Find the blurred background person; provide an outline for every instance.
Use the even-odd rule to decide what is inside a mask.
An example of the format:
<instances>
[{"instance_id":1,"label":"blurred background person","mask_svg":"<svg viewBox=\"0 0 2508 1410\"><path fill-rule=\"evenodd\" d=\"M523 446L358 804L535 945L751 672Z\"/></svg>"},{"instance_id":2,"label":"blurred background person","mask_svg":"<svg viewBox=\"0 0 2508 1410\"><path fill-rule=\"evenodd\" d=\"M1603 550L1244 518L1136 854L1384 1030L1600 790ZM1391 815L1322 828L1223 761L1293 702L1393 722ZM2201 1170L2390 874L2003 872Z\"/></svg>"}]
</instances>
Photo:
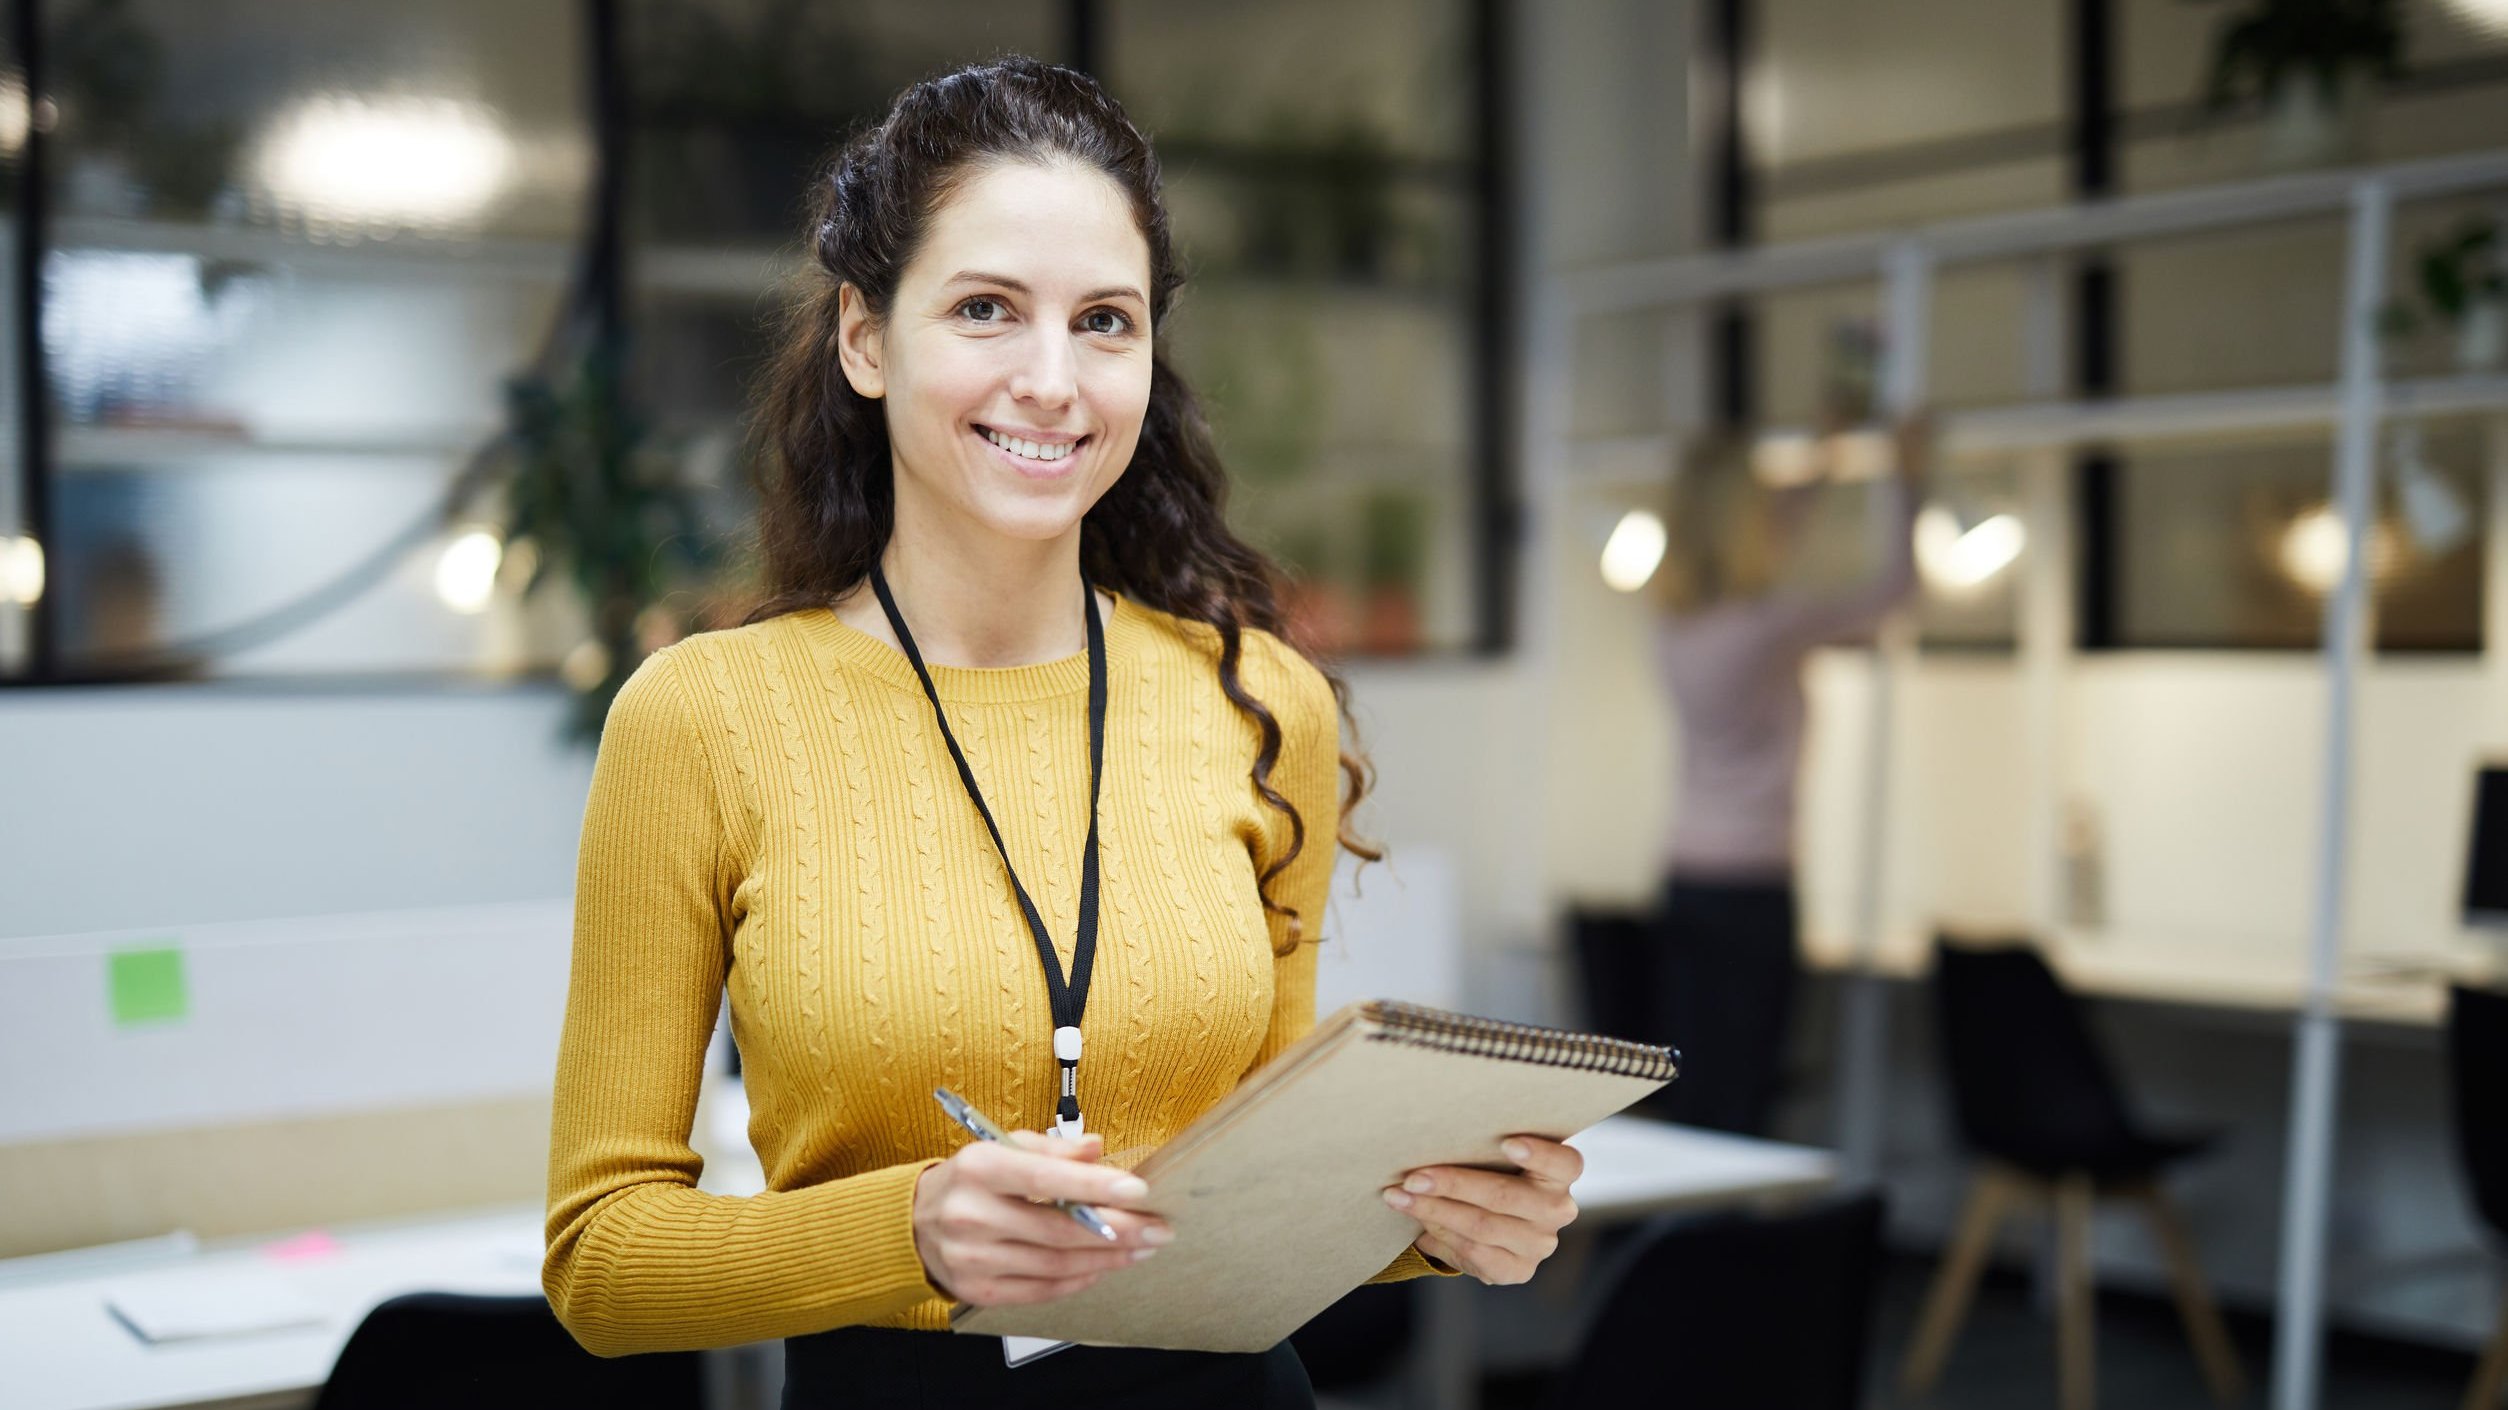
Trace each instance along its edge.
<instances>
[{"instance_id":1,"label":"blurred background person","mask_svg":"<svg viewBox=\"0 0 2508 1410\"><path fill-rule=\"evenodd\" d=\"M1798 558L1811 505L1844 460L1841 435L1821 436L1808 477L1780 487L1755 474L1749 440L1725 433L1703 440L1688 456L1675 482L1670 547L1659 582L1662 611L1654 643L1660 675L1676 707L1680 762L1658 921L1619 988L1636 1007L1621 1017L1634 1036L1675 1044L1687 1057L1683 1079L1658 1099L1666 1116L1693 1124L1748 1134L1765 1133L1777 1099L1798 979L1794 820L1807 711L1802 671L1814 648L1869 634L1917 585L1911 536L1930 449L1921 419L1903 423L1873 511L1886 525L1868 575L1842 588L1803 587Z\"/></svg>"}]
</instances>

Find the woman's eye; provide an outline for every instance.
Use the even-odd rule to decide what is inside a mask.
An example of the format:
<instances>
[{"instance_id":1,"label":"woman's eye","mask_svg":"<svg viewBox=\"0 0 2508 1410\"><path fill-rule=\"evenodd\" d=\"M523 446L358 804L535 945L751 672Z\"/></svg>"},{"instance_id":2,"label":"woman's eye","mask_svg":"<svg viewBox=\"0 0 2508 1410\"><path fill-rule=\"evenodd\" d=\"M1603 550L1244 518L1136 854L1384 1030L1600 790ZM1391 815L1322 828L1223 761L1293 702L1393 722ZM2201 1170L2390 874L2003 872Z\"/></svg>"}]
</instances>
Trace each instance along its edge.
<instances>
[{"instance_id":1,"label":"woman's eye","mask_svg":"<svg viewBox=\"0 0 2508 1410\"><path fill-rule=\"evenodd\" d=\"M1112 309L1100 308L1083 315L1082 326L1086 331L1101 334L1118 334L1128 330L1131 321L1124 315Z\"/></svg>"},{"instance_id":2,"label":"woman's eye","mask_svg":"<svg viewBox=\"0 0 2508 1410\"><path fill-rule=\"evenodd\" d=\"M976 297L964 301L959 307L959 312L971 320L979 323L997 321L1001 310L1000 301L987 297Z\"/></svg>"}]
</instances>

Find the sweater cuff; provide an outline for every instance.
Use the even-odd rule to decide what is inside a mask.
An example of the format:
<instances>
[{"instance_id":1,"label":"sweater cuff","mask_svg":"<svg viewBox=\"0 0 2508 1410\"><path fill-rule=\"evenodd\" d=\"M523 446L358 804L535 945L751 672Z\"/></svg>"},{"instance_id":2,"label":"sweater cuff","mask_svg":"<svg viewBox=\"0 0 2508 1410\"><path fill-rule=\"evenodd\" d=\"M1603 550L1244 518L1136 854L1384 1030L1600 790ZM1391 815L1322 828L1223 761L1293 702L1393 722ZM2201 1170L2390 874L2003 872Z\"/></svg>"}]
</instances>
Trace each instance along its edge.
<instances>
[{"instance_id":1,"label":"sweater cuff","mask_svg":"<svg viewBox=\"0 0 2508 1410\"><path fill-rule=\"evenodd\" d=\"M942 1159L935 1158L873 1170L855 1178L863 1188L849 1192L847 1203L861 1210L861 1222L840 1225L830 1243L844 1251L844 1264L860 1286L917 1290L921 1300L937 1300L948 1306L955 1304L932 1282L914 1242L913 1211L920 1177Z\"/></svg>"},{"instance_id":2,"label":"sweater cuff","mask_svg":"<svg viewBox=\"0 0 2508 1410\"><path fill-rule=\"evenodd\" d=\"M1420 1252L1415 1245L1404 1250L1387 1268L1367 1281L1370 1285L1405 1281L1422 1277L1446 1277L1459 1276L1460 1270L1448 1266Z\"/></svg>"}]
</instances>

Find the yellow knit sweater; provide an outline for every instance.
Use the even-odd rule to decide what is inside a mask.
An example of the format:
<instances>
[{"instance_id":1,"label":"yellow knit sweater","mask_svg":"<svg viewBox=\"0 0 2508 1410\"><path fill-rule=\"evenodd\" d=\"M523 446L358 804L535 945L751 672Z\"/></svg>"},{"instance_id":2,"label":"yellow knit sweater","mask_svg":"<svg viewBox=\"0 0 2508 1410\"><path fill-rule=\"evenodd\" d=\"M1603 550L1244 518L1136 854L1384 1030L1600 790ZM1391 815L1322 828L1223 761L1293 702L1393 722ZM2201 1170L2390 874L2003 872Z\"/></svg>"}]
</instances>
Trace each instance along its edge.
<instances>
[{"instance_id":1,"label":"yellow knit sweater","mask_svg":"<svg viewBox=\"0 0 2508 1410\"><path fill-rule=\"evenodd\" d=\"M601 1355L734 1344L862 1324L942 1330L951 1304L926 1280L909 1223L917 1176L966 1141L929 1094L947 1084L1008 1126L1045 1127L1059 1083L1043 969L990 839L960 785L911 666L894 648L817 609L687 639L646 661L616 697L595 767L582 835L569 995L555 1083L544 1286L557 1315L584 1345ZM1304 944L1261 908L1255 878L1289 846L1287 820L1259 802L1248 779L1258 735L1220 691L1213 633L1127 600L1108 618L1109 708L1103 784L1099 947L1083 1025L1082 1108L1110 1152L1160 1145L1314 1024L1314 950L1333 866L1339 720L1321 674L1271 636L1248 633L1240 674L1285 732L1272 782L1303 813L1309 837L1273 892L1304 919ZM1086 660L1077 656L1017 669L932 668L951 723L1069 972L1088 799ZM768 1190L746 1199L702 1193L689 1139L708 1039L726 993ZM1378 1282L1442 1271L1408 1250Z\"/></svg>"}]
</instances>

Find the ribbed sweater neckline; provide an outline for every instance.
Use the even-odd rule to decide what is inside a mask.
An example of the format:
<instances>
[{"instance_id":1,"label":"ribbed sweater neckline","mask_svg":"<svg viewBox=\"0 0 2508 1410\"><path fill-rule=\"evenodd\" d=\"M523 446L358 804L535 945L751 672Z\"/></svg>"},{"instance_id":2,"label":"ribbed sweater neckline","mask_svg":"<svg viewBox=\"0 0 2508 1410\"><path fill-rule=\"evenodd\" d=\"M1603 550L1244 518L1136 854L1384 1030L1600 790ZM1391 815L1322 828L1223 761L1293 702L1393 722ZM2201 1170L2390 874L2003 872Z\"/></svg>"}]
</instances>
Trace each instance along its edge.
<instances>
[{"instance_id":1,"label":"ribbed sweater neckline","mask_svg":"<svg viewBox=\"0 0 2508 1410\"><path fill-rule=\"evenodd\" d=\"M973 704L1011 703L1085 694L1089 683L1086 651L1052 660L1014 667L966 667L927 662L936 690L943 701ZM919 695L922 690L911 663L898 648L843 621L831 607L817 607L789 614L812 641L841 661L900 690ZM1136 651L1141 633L1146 627L1142 609L1120 594L1111 594L1114 606L1105 623L1110 670L1119 675Z\"/></svg>"}]
</instances>

